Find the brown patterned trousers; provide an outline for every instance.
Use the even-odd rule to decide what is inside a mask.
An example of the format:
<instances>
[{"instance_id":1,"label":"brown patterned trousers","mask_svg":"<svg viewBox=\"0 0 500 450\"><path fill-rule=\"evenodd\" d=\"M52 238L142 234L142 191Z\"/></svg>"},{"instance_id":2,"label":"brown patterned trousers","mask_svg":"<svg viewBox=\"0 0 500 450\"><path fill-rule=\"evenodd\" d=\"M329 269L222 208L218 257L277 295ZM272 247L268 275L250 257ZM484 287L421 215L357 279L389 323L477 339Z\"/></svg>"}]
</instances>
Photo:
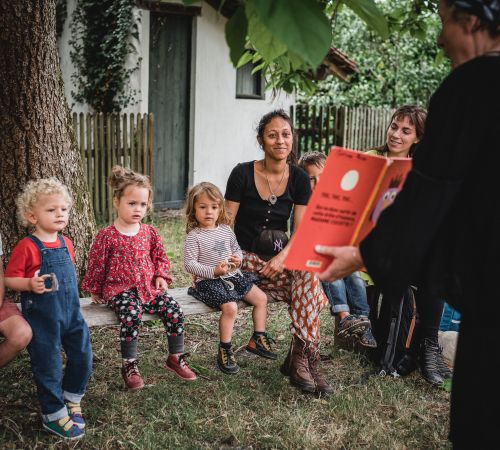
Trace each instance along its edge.
<instances>
[{"instance_id":1,"label":"brown patterned trousers","mask_svg":"<svg viewBox=\"0 0 500 450\"><path fill-rule=\"evenodd\" d=\"M259 287L269 296L277 301L288 303L291 320L290 329L292 334L295 334L303 340L315 343L319 343L320 337L320 313L323 308L328 302L326 297L322 289L320 281L314 273L302 271L297 271L283 270L285 271L273 280L262 278ZM266 262L260 259L256 254L244 251L242 270L252 272L259 275L259 271L263 268Z\"/></svg>"}]
</instances>

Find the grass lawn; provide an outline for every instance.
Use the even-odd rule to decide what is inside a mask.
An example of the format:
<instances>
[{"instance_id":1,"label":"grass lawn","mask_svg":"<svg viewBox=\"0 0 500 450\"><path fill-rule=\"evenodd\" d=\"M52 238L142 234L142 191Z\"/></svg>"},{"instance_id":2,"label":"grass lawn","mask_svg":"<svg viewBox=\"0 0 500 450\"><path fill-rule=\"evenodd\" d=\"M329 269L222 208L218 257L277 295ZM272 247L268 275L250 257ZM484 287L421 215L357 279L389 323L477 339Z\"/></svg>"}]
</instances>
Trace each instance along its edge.
<instances>
[{"instance_id":1,"label":"grass lawn","mask_svg":"<svg viewBox=\"0 0 500 450\"><path fill-rule=\"evenodd\" d=\"M436 449L449 448L446 438L448 425L449 394L443 390L431 387L416 374L403 379L367 377L370 367L363 356L333 346L333 320L325 308L322 324L322 365L337 391L329 398L319 398L301 393L289 385L278 369L286 354L289 342L287 305L274 303L270 306L269 331L277 340L278 361L268 361L247 353L242 349L251 334L251 311L247 309L241 312L236 325L233 341L241 371L237 376L223 375L215 366L215 355L218 338L218 314L188 317L186 342L192 366L200 372L197 382L184 383L162 368L167 347L162 328L157 322L150 322L144 327L140 344L140 367L146 382L146 389L130 394L124 389L119 370L120 359L117 327L91 328L94 353L94 372L83 405L87 421L87 434L82 440L68 444L42 431L35 389L26 352L0 372L0 449L174 449L259 449L263 448L310 449ZM179 218L157 224L173 263L174 287L188 286L190 278L182 269L184 224Z\"/></svg>"}]
</instances>

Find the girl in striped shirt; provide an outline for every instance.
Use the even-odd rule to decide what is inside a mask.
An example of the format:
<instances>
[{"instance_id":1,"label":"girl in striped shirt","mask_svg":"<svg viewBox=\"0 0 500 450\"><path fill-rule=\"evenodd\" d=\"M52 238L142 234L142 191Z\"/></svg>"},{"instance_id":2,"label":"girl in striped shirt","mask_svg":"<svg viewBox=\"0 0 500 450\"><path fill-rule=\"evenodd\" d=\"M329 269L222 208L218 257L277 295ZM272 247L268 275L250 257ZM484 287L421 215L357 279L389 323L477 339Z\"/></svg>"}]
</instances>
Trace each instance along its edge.
<instances>
[{"instance_id":1,"label":"girl in striped shirt","mask_svg":"<svg viewBox=\"0 0 500 450\"><path fill-rule=\"evenodd\" d=\"M227 374L237 374L239 369L231 349L231 340L237 312L237 302L242 299L253 306L253 317L254 332L246 348L250 352L265 358L275 360L278 356L271 350L271 341L266 332L267 310L267 295L253 283L257 281L256 275L240 271L242 260L242 252L237 242L236 237L229 225L230 221L225 208L223 196L219 189L211 183L203 182L189 189L186 202L187 236L185 244L184 261L186 270L193 275L193 284L188 293L212 308L221 309L219 324L220 342L217 359L218 369Z\"/></svg>"}]
</instances>

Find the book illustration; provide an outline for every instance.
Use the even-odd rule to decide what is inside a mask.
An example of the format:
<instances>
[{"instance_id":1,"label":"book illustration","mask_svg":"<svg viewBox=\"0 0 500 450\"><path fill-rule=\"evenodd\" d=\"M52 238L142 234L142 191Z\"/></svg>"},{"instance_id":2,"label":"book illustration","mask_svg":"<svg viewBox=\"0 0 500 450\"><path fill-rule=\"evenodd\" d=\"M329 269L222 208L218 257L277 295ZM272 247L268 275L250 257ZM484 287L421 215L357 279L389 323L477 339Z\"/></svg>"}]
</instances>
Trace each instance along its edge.
<instances>
[{"instance_id":1,"label":"book illustration","mask_svg":"<svg viewBox=\"0 0 500 450\"><path fill-rule=\"evenodd\" d=\"M342 178L340 184L341 189L345 191L349 191L355 188L359 180L359 172L356 170L348 170Z\"/></svg>"},{"instance_id":2,"label":"book illustration","mask_svg":"<svg viewBox=\"0 0 500 450\"><path fill-rule=\"evenodd\" d=\"M375 207L370 215L370 221L375 224L383 210L384 210L394 202L396 196L399 191L405 177L401 174L391 179L389 184L389 188L381 195Z\"/></svg>"}]
</instances>

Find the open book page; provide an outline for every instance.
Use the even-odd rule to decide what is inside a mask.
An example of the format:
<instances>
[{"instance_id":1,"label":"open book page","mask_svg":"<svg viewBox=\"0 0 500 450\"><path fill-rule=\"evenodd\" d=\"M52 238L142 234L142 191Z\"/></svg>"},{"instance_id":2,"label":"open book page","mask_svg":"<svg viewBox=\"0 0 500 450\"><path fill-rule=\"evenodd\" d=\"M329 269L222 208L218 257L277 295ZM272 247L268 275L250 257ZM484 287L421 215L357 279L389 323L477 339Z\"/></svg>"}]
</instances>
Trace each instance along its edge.
<instances>
[{"instance_id":1,"label":"open book page","mask_svg":"<svg viewBox=\"0 0 500 450\"><path fill-rule=\"evenodd\" d=\"M321 178L312 195L301 223L295 234L294 241L285 262L285 267L289 269L319 272L324 270L331 261L331 258L317 254L314 250L315 245L341 246L353 244L358 236L365 235L372 228L364 227L371 217L372 207L378 198L379 188L384 187L389 177L385 177L386 173L393 164L392 160L382 157L363 153L334 146L328 157Z\"/></svg>"}]
</instances>

